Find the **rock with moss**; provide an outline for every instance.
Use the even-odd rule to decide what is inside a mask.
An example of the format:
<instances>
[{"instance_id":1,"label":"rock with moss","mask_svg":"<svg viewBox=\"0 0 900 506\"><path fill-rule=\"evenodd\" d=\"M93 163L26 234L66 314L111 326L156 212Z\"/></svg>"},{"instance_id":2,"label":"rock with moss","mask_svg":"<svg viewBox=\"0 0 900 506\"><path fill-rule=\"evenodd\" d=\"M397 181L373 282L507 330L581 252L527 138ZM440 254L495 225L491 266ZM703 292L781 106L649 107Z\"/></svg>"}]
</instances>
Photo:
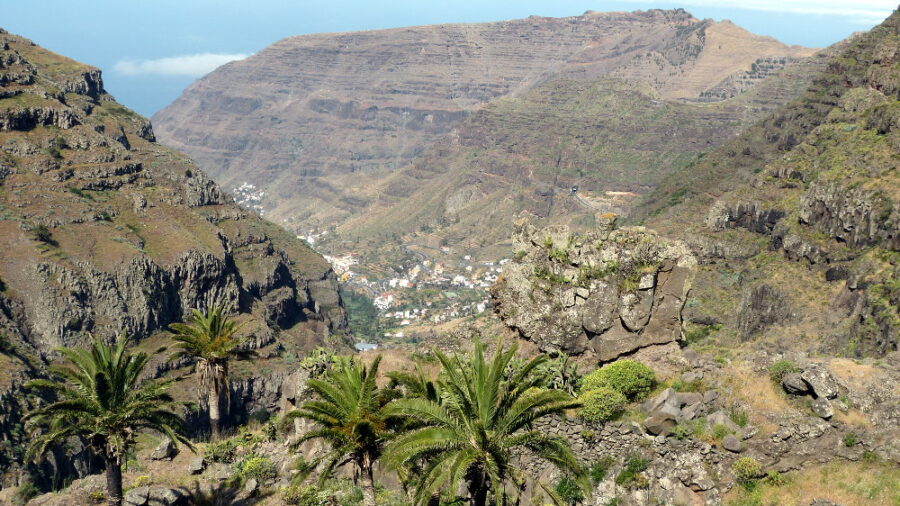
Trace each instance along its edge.
<instances>
[{"instance_id":1,"label":"rock with moss","mask_svg":"<svg viewBox=\"0 0 900 506\"><path fill-rule=\"evenodd\" d=\"M538 230L526 222L517 222L513 239L513 249L524 253L504 267L503 277L492 287L491 293L496 311L504 323L544 350L561 350L573 354L591 353L601 361L609 361L643 347L675 341L681 338L681 312L696 269L697 260L683 242L670 240L642 227L615 228L612 220L604 220L605 226L581 235L573 234L566 226L556 226Z\"/></svg>"}]
</instances>

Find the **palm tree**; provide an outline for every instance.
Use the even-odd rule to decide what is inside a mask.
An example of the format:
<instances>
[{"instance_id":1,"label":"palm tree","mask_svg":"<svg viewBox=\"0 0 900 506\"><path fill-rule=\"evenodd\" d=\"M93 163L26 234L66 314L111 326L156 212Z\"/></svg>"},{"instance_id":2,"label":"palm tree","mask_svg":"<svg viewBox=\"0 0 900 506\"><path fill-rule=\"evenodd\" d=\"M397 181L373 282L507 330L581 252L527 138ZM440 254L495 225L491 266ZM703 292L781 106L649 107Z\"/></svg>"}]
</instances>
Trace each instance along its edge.
<instances>
[{"instance_id":1,"label":"palm tree","mask_svg":"<svg viewBox=\"0 0 900 506\"><path fill-rule=\"evenodd\" d=\"M421 369L416 363L414 371L391 371L385 374L390 379L390 383L389 387L393 389L402 388L404 397L413 398L423 398L440 402L440 394L438 390L438 384L426 376Z\"/></svg>"},{"instance_id":2,"label":"palm tree","mask_svg":"<svg viewBox=\"0 0 900 506\"><path fill-rule=\"evenodd\" d=\"M204 313L194 308L188 323L174 323L168 327L174 332L173 339L178 342L179 351L171 356L172 360L183 357L191 357L197 360L197 371L201 390L205 390L208 402L210 426L213 440L220 439L222 412L227 410L227 404L223 406L223 399L228 402L228 363L230 358L251 355L251 351L240 349L243 339L235 337L240 327L225 314L223 306L217 306Z\"/></svg>"},{"instance_id":3,"label":"palm tree","mask_svg":"<svg viewBox=\"0 0 900 506\"><path fill-rule=\"evenodd\" d=\"M375 383L381 358L379 354L368 368L356 361L338 364L327 371L321 378L309 380L307 385L318 398L307 402L289 416L304 418L317 423L318 427L304 434L296 444L315 439L322 439L331 449L322 459L326 463L320 477L320 482L327 480L338 467L350 463L356 466L359 475L354 475L354 482L361 482L365 506L375 506L374 464L380 458L385 441L390 436L391 422L384 409L397 393L391 389L379 389Z\"/></svg>"},{"instance_id":4,"label":"palm tree","mask_svg":"<svg viewBox=\"0 0 900 506\"><path fill-rule=\"evenodd\" d=\"M51 379L36 379L26 384L31 388L54 391L58 400L28 413L26 419L35 436L27 451L27 458L44 455L51 446L61 443L72 437L84 437L91 449L105 461L108 500L109 505L122 505L122 480L121 469L123 458L133 445L136 435L142 430L154 430L163 434L175 443L180 441L191 447L190 443L183 435L183 419L168 409L174 401L166 392L171 381L140 381L140 377L150 357L144 353L129 353L126 349L127 337L121 336L114 345L109 346L93 338L89 349L76 349L62 348L58 350L74 367L51 366Z\"/></svg>"},{"instance_id":5,"label":"palm tree","mask_svg":"<svg viewBox=\"0 0 900 506\"><path fill-rule=\"evenodd\" d=\"M441 399L405 398L394 401L388 409L388 415L406 416L422 425L392 440L385 449L385 462L396 469L422 466L414 497L415 504L427 504L436 494L443 493L453 496L465 479L467 483L470 504L480 506L487 504L491 494L494 504L505 504L505 485L512 479L521 480L521 476L511 463L515 450L526 450L550 462L565 472L580 478L585 473L563 438L532 429L532 423L539 418L579 406L573 397L566 392L543 388L548 379L540 366L548 359L544 354L523 363L512 363L517 346L504 350L501 342L493 359L485 360L483 344L476 343L473 357L469 360L436 352L443 369L438 383Z\"/></svg>"}]
</instances>

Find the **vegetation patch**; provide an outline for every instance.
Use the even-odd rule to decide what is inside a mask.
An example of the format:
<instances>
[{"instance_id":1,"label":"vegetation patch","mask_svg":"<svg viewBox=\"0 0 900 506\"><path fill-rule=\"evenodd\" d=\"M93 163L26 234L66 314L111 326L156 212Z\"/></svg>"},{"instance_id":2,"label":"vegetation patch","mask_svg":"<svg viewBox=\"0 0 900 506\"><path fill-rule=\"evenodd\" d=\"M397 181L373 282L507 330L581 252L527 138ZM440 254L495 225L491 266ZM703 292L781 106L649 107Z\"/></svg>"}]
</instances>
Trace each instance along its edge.
<instances>
[{"instance_id":1,"label":"vegetation patch","mask_svg":"<svg viewBox=\"0 0 900 506\"><path fill-rule=\"evenodd\" d=\"M599 387L584 390L578 400L583 405L579 408L578 413L585 421L598 423L611 420L622 414L627 403L627 398L621 393L608 387Z\"/></svg>"},{"instance_id":2,"label":"vegetation patch","mask_svg":"<svg viewBox=\"0 0 900 506\"><path fill-rule=\"evenodd\" d=\"M277 476L277 470L274 463L268 457L262 456L250 455L238 462L236 466L238 476L244 481L251 479L255 479L260 483L265 483L273 481Z\"/></svg>"},{"instance_id":3,"label":"vegetation patch","mask_svg":"<svg viewBox=\"0 0 900 506\"><path fill-rule=\"evenodd\" d=\"M636 400L644 397L652 390L655 383L655 373L651 368L640 362L633 360L628 359L617 361L594 371L585 376L583 380L582 389L586 391L602 387L608 388L619 392L630 400Z\"/></svg>"},{"instance_id":4,"label":"vegetation patch","mask_svg":"<svg viewBox=\"0 0 900 506\"><path fill-rule=\"evenodd\" d=\"M800 372L800 368L793 362L784 358L773 363L769 368L769 376L772 381L777 384L780 384L784 377L789 374Z\"/></svg>"},{"instance_id":5,"label":"vegetation patch","mask_svg":"<svg viewBox=\"0 0 900 506\"><path fill-rule=\"evenodd\" d=\"M635 456L628 458L624 467L618 474L615 479L616 485L632 489L637 488L645 488L648 484L648 479L642 474L647 468L649 461L643 457Z\"/></svg>"}]
</instances>

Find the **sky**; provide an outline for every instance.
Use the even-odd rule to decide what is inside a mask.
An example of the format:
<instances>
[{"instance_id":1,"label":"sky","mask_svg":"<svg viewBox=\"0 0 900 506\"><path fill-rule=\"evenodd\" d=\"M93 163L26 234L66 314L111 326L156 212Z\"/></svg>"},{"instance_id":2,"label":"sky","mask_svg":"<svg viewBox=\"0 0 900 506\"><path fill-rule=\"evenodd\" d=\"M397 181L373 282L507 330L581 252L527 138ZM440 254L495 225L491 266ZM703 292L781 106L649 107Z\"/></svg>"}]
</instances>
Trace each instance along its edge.
<instances>
[{"instance_id":1,"label":"sky","mask_svg":"<svg viewBox=\"0 0 900 506\"><path fill-rule=\"evenodd\" d=\"M103 69L105 88L123 104L148 117L177 98L185 87L223 63L246 57L287 36L312 33L364 30L428 24L495 21L536 15L557 17L579 15L586 11L625 11L682 7L698 18L728 19L754 33L772 36L786 43L821 48L878 24L897 7L897 0L619 0L615 1L549 0L252 0L0 0L0 27L28 38L48 49Z\"/></svg>"}]
</instances>

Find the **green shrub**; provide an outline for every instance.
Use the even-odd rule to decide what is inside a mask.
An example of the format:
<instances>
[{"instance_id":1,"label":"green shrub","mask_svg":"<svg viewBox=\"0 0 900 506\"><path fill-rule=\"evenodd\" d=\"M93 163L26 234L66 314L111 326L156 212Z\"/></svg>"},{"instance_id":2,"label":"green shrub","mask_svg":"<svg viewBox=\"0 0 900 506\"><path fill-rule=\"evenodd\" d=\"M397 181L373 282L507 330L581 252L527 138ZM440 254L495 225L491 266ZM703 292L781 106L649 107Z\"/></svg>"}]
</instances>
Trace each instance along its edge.
<instances>
[{"instance_id":1,"label":"green shrub","mask_svg":"<svg viewBox=\"0 0 900 506\"><path fill-rule=\"evenodd\" d=\"M732 470L738 482L744 483L755 479L762 475L761 467L758 461L752 457L747 456L739 459L732 464Z\"/></svg>"},{"instance_id":2,"label":"green shrub","mask_svg":"<svg viewBox=\"0 0 900 506\"><path fill-rule=\"evenodd\" d=\"M703 324L692 326L685 330L684 346L688 346L703 340L710 336L712 334L722 329L722 324L718 323L710 325L701 325Z\"/></svg>"},{"instance_id":3,"label":"green shrub","mask_svg":"<svg viewBox=\"0 0 900 506\"><path fill-rule=\"evenodd\" d=\"M615 478L616 485L623 486L629 488L641 488L647 484L647 480L641 473L647 469L648 460L637 456L631 456L626 462L625 466Z\"/></svg>"},{"instance_id":4,"label":"green shrub","mask_svg":"<svg viewBox=\"0 0 900 506\"><path fill-rule=\"evenodd\" d=\"M799 372L800 368L793 362L789 360L784 359L774 362L769 368L769 376L772 381L776 383L780 383L784 377L788 374Z\"/></svg>"},{"instance_id":5,"label":"green shrub","mask_svg":"<svg viewBox=\"0 0 900 506\"><path fill-rule=\"evenodd\" d=\"M556 483L555 490L560 498L569 504L574 504L584 500L584 494L577 481L568 476L564 476Z\"/></svg>"},{"instance_id":6,"label":"green shrub","mask_svg":"<svg viewBox=\"0 0 900 506\"><path fill-rule=\"evenodd\" d=\"M68 190L71 193L79 197L84 199L93 201L95 199L90 195L80 188L74 187L69 187Z\"/></svg>"},{"instance_id":7,"label":"green shrub","mask_svg":"<svg viewBox=\"0 0 900 506\"><path fill-rule=\"evenodd\" d=\"M254 479L260 482L269 482L273 480L277 477L277 471L273 462L268 457L252 456L240 462L238 473L243 480Z\"/></svg>"},{"instance_id":8,"label":"green shrub","mask_svg":"<svg viewBox=\"0 0 900 506\"><path fill-rule=\"evenodd\" d=\"M213 462L228 463L232 463L234 460L237 443L236 439L227 439L221 441L208 444L205 450L205 454L208 459Z\"/></svg>"},{"instance_id":9,"label":"green shrub","mask_svg":"<svg viewBox=\"0 0 900 506\"><path fill-rule=\"evenodd\" d=\"M687 420L679 421L673 429L671 433L674 438L681 440L692 438L698 438L703 435L705 428L706 420L701 418L694 420Z\"/></svg>"},{"instance_id":10,"label":"green shrub","mask_svg":"<svg viewBox=\"0 0 900 506\"><path fill-rule=\"evenodd\" d=\"M150 476L146 475L140 475L135 478L132 483L132 486L135 488L146 486L153 484L153 480Z\"/></svg>"},{"instance_id":11,"label":"green shrub","mask_svg":"<svg viewBox=\"0 0 900 506\"><path fill-rule=\"evenodd\" d=\"M539 373L546 375L547 381L544 386L549 389L562 390L574 396L578 394L582 380L582 375L577 371L577 366L566 353L560 353L555 357L553 357L546 361L539 369Z\"/></svg>"},{"instance_id":12,"label":"green shrub","mask_svg":"<svg viewBox=\"0 0 900 506\"><path fill-rule=\"evenodd\" d=\"M587 391L602 387L610 388L621 393L631 400L638 399L650 392L655 382L655 375L652 369L642 363L632 360L620 360L596 370L585 376L582 383L582 390Z\"/></svg>"},{"instance_id":13,"label":"green shrub","mask_svg":"<svg viewBox=\"0 0 900 506\"><path fill-rule=\"evenodd\" d=\"M341 363L341 358L332 351L321 347L317 347L300 361L300 367L308 371L313 378L315 378L321 375L330 368Z\"/></svg>"},{"instance_id":14,"label":"green shrub","mask_svg":"<svg viewBox=\"0 0 900 506\"><path fill-rule=\"evenodd\" d=\"M26 504L30 500L40 494L40 490L30 481L19 486L13 494L13 500L15 504Z\"/></svg>"},{"instance_id":15,"label":"green shrub","mask_svg":"<svg viewBox=\"0 0 900 506\"><path fill-rule=\"evenodd\" d=\"M614 462L613 457L606 456L594 462L590 469L590 476L592 481L595 485L600 483L607 475Z\"/></svg>"},{"instance_id":16,"label":"green shrub","mask_svg":"<svg viewBox=\"0 0 900 506\"><path fill-rule=\"evenodd\" d=\"M734 432L725 425L721 424L717 424L712 427L712 432L711 434L714 440L720 441L726 436Z\"/></svg>"},{"instance_id":17,"label":"green shrub","mask_svg":"<svg viewBox=\"0 0 900 506\"><path fill-rule=\"evenodd\" d=\"M362 493L360 488L353 485L349 480L339 479L331 479L322 484L303 485L295 483L281 491L281 504L300 506L315 506L356 505L362 503ZM378 502L378 504L389 504Z\"/></svg>"},{"instance_id":18,"label":"green shrub","mask_svg":"<svg viewBox=\"0 0 900 506\"><path fill-rule=\"evenodd\" d=\"M842 441L846 447L850 447L854 446L857 442L857 437L855 433L851 431L843 436Z\"/></svg>"},{"instance_id":19,"label":"green shrub","mask_svg":"<svg viewBox=\"0 0 900 506\"><path fill-rule=\"evenodd\" d=\"M307 485L303 486L297 485L292 485L282 490L281 496L283 504L301 506L324 506L328 504L332 496L330 490L321 488L315 485Z\"/></svg>"},{"instance_id":20,"label":"green shrub","mask_svg":"<svg viewBox=\"0 0 900 506\"><path fill-rule=\"evenodd\" d=\"M787 478L782 474L774 470L772 470L767 473L766 477L766 481L773 486L779 487L787 484Z\"/></svg>"},{"instance_id":21,"label":"green shrub","mask_svg":"<svg viewBox=\"0 0 900 506\"><path fill-rule=\"evenodd\" d=\"M594 389L585 391L578 397L583 406L578 410L578 414L585 420L589 422L603 422L611 420L621 414L624 410L627 400L620 392L604 387L600 387Z\"/></svg>"},{"instance_id":22,"label":"green shrub","mask_svg":"<svg viewBox=\"0 0 900 506\"><path fill-rule=\"evenodd\" d=\"M742 409L732 406L728 411L729 418L738 426L743 428L747 426L749 422L749 414L746 410Z\"/></svg>"},{"instance_id":23,"label":"green shrub","mask_svg":"<svg viewBox=\"0 0 900 506\"><path fill-rule=\"evenodd\" d=\"M700 392L706 390L705 386L704 381L699 379L687 382L684 381L679 378L672 383L671 388L677 392Z\"/></svg>"},{"instance_id":24,"label":"green shrub","mask_svg":"<svg viewBox=\"0 0 900 506\"><path fill-rule=\"evenodd\" d=\"M99 504L106 502L106 497L103 491L96 490L89 493L88 498L92 503Z\"/></svg>"},{"instance_id":25,"label":"green shrub","mask_svg":"<svg viewBox=\"0 0 900 506\"><path fill-rule=\"evenodd\" d=\"M41 224L42 225L37 225L31 228L30 231L34 239L40 242L48 244L53 244L52 233L48 227Z\"/></svg>"}]
</instances>

